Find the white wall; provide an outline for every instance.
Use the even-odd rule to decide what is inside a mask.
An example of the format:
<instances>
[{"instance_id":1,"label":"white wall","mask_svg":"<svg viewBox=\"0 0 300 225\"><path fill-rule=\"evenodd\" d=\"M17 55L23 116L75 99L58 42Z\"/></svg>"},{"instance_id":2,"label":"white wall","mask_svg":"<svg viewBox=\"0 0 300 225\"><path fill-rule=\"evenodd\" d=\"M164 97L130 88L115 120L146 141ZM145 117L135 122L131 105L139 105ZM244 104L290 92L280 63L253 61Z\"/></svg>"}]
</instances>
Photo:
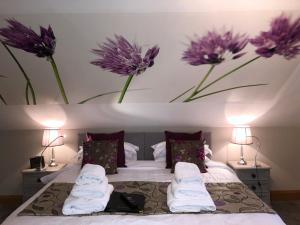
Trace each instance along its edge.
<instances>
[{"instance_id":1,"label":"white wall","mask_svg":"<svg viewBox=\"0 0 300 225\"><path fill-rule=\"evenodd\" d=\"M300 165L297 161L300 157L299 144L300 128L285 128L275 127L273 128L253 128L253 134L259 137L262 143L262 149L259 155L259 159L271 165L272 190L300 190ZM21 194L22 190L22 183L21 170L29 166L29 158L38 154L41 150L42 130L23 130L21 131L0 131L0 141L1 145L0 154L0 195L10 195ZM214 154L214 159L225 162L228 160L237 160L239 157L239 147L229 143L231 132L231 128L207 128L203 129L212 132L212 147ZM64 146L55 148L58 162L69 162L75 154L77 143L77 134L84 130L65 130L66 137ZM130 132L141 131L164 131L160 128L150 128L142 128L126 129ZM255 152L252 148L247 148L245 154L247 159L252 159ZM171 130L177 131L181 130L190 131L194 131L197 129L177 128L178 129L171 128ZM113 131L110 129L102 129L102 131ZM48 158L50 150L45 158Z\"/></svg>"}]
</instances>

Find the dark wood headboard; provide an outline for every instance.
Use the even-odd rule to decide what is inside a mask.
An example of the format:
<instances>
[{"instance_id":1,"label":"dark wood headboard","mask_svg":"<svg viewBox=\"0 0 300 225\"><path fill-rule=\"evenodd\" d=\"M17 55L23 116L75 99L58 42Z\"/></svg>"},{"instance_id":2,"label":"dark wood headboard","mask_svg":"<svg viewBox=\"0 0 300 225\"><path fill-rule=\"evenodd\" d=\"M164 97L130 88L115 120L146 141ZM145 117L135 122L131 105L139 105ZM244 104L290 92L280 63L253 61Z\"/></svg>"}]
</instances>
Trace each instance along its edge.
<instances>
[{"instance_id":1,"label":"dark wood headboard","mask_svg":"<svg viewBox=\"0 0 300 225\"><path fill-rule=\"evenodd\" d=\"M133 144L139 146L140 150L138 151L137 156L138 160L154 160L153 155L153 150L151 146L157 143L161 142L165 140L165 136L164 132L144 132L146 133L141 132L137 132L135 133L125 133L125 141ZM204 131L203 136L205 139L207 144L211 145L211 136L210 132L205 132ZM79 142L78 140L79 145L82 145L83 141L85 138L85 134L80 133L82 134L79 134Z\"/></svg>"}]
</instances>

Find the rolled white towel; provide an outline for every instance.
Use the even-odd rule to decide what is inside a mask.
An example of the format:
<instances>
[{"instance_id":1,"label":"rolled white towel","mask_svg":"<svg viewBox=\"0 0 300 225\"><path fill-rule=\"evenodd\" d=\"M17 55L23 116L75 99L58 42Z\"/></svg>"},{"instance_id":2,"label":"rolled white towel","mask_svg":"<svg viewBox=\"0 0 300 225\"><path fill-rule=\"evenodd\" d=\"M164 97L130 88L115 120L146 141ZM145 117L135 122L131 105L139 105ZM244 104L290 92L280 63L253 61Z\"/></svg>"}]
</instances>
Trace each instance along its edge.
<instances>
[{"instance_id":1,"label":"rolled white towel","mask_svg":"<svg viewBox=\"0 0 300 225\"><path fill-rule=\"evenodd\" d=\"M200 171L197 165L192 163L182 162L177 162L175 166L175 173L174 171L176 181L179 183L184 183L199 182L203 182L202 179Z\"/></svg>"},{"instance_id":2,"label":"rolled white towel","mask_svg":"<svg viewBox=\"0 0 300 225\"><path fill-rule=\"evenodd\" d=\"M71 195L75 197L96 197L100 198L104 196L108 188L108 181L107 177L104 177L102 183L98 184L91 184L79 185L75 184L71 192Z\"/></svg>"},{"instance_id":3,"label":"rolled white towel","mask_svg":"<svg viewBox=\"0 0 300 225\"><path fill-rule=\"evenodd\" d=\"M96 198L76 197L69 195L68 198L65 200L64 205L62 211L64 215L70 215L89 214L95 212L97 212L104 211L110 198L110 196L113 191L113 186L109 184L108 187L107 191L103 197L101 198Z\"/></svg>"},{"instance_id":4,"label":"rolled white towel","mask_svg":"<svg viewBox=\"0 0 300 225\"><path fill-rule=\"evenodd\" d=\"M173 194L175 198L195 197L197 197L206 196L206 192L207 192L205 185L203 182L184 183L177 183L175 179L173 179L171 185L172 194Z\"/></svg>"},{"instance_id":5,"label":"rolled white towel","mask_svg":"<svg viewBox=\"0 0 300 225\"><path fill-rule=\"evenodd\" d=\"M193 197L189 197L180 199L174 198L174 197L171 190L171 183L168 187L167 194L167 204L171 212L175 213L180 212L192 212L211 211L215 211L216 207L210 196L208 192L206 196L198 197L197 198Z\"/></svg>"},{"instance_id":6,"label":"rolled white towel","mask_svg":"<svg viewBox=\"0 0 300 225\"><path fill-rule=\"evenodd\" d=\"M85 164L81 170L80 173L77 178L75 183L79 185L103 183L102 182L105 176L105 170L102 166L98 165L90 164Z\"/></svg>"}]
</instances>

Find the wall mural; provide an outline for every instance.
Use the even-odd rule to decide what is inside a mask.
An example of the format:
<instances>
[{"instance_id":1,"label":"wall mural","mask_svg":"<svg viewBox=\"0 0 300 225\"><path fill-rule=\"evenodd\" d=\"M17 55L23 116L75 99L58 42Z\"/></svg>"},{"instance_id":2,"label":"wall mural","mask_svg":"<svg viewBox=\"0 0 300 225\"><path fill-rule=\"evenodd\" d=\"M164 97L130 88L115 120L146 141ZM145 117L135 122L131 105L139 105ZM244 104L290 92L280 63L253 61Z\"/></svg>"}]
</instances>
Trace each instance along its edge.
<instances>
[{"instance_id":1,"label":"wall mural","mask_svg":"<svg viewBox=\"0 0 300 225\"><path fill-rule=\"evenodd\" d=\"M251 37L246 33L240 34L230 30L221 31L211 30L202 36L198 36L191 40L187 48L183 53L182 60L192 66L209 65L208 71L197 84L180 93L168 102L194 102L199 101L205 97L238 89L262 86L268 85L265 82L236 85L205 93L210 87L235 73L235 72L260 59L269 58L275 55L281 56L287 60L293 59L300 54L300 17L294 19L284 14L272 19L269 30L260 32L257 36ZM35 55L37 57L46 59L51 66L53 73L61 98L65 104L73 103L83 104L97 98L108 95L115 94L119 94L118 103L124 102L126 91L140 92L145 88L131 89L130 86L134 77L143 74L148 68L152 67L160 51L160 47L156 45L146 50L143 57L141 46L134 42L132 43L123 36L119 35L109 38L96 49L91 50L98 58L94 59L90 64L100 67L102 70L128 77L125 83L119 90L112 90L108 92L104 92L77 102L69 102L69 96L72 93L66 91L62 78L64 75L60 73L54 57L57 41L53 29L49 24L48 28L40 26L40 32L39 34L29 27L14 19L6 19L8 26L0 28L0 41L7 53L14 61L21 73L25 82L23 97L28 105L44 104L39 101L39 97L30 75L26 71L21 62L12 51L11 48L16 48ZM250 44L255 47L256 56L222 74L215 79L209 81L208 79L215 70L215 68L224 62L233 60L242 59L246 54L245 47ZM0 104L8 105L10 104L6 97L0 90ZM9 79L8 74L0 74L0 80ZM12 95L14 91L10 90Z\"/></svg>"}]
</instances>

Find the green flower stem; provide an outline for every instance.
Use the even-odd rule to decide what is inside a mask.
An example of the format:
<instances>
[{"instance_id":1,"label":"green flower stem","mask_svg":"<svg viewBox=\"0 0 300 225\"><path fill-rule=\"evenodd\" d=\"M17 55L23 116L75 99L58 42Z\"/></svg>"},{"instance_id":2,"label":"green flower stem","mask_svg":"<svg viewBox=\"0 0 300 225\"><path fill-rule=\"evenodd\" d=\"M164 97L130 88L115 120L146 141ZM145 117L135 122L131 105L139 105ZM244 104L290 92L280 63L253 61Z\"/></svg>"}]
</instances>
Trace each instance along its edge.
<instances>
[{"instance_id":1,"label":"green flower stem","mask_svg":"<svg viewBox=\"0 0 300 225\"><path fill-rule=\"evenodd\" d=\"M132 80L134 75L129 75L129 77L128 77L126 82L123 88L120 96L118 102L119 104L122 103L123 99L128 88Z\"/></svg>"},{"instance_id":2,"label":"green flower stem","mask_svg":"<svg viewBox=\"0 0 300 225\"><path fill-rule=\"evenodd\" d=\"M3 96L0 94L0 100L5 104L3 105L7 105L7 103Z\"/></svg>"},{"instance_id":3,"label":"green flower stem","mask_svg":"<svg viewBox=\"0 0 300 225\"><path fill-rule=\"evenodd\" d=\"M53 57L51 56L50 55L49 59L53 69L57 83L59 88L65 104L69 104L69 102L64 89L63 84L61 80L57 66Z\"/></svg>"},{"instance_id":4,"label":"green flower stem","mask_svg":"<svg viewBox=\"0 0 300 225\"><path fill-rule=\"evenodd\" d=\"M19 62L12 52L8 47L7 45L2 42L1 42L4 47L8 52L14 60L18 66L22 73L27 83L25 84L28 85L30 90L34 106L35 104L36 106L36 99L35 92L32 85L30 80L24 69ZM27 103L28 104L29 104L28 100Z\"/></svg>"},{"instance_id":5,"label":"green flower stem","mask_svg":"<svg viewBox=\"0 0 300 225\"><path fill-rule=\"evenodd\" d=\"M83 104L89 101L97 98L100 97L112 94L119 93L122 91L112 91L110 92L103 93L92 97L90 97L77 103L79 104ZM146 90L146 88L142 88L144 89L133 89L127 90L128 92L131 91Z\"/></svg>"},{"instance_id":6,"label":"green flower stem","mask_svg":"<svg viewBox=\"0 0 300 225\"><path fill-rule=\"evenodd\" d=\"M252 87L260 86L269 85L267 84L255 84L251 85L246 85L234 87L226 89L221 90L206 94L192 98L187 101L188 102L194 101L194 100L198 99L212 95L217 94L223 92L225 92L231 90L243 88Z\"/></svg>"},{"instance_id":7,"label":"green flower stem","mask_svg":"<svg viewBox=\"0 0 300 225\"><path fill-rule=\"evenodd\" d=\"M171 103L173 102L184 95L194 88L196 87L194 86L188 89L184 92L170 101L168 102Z\"/></svg>"},{"instance_id":8,"label":"green flower stem","mask_svg":"<svg viewBox=\"0 0 300 225\"><path fill-rule=\"evenodd\" d=\"M209 76L213 70L215 66L216 65L211 65L211 66L208 71L204 77L200 82L197 87L196 87L192 93L188 98L183 101L186 102L190 99L194 97L194 96L198 94L198 91L199 89Z\"/></svg>"},{"instance_id":9,"label":"green flower stem","mask_svg":"<svg viewBox=\"0 0 300 225\"><path fill-rule=\"evenodd\" d=\"M260 58L262 56L258 56L246 62L230 71L221 76L215 80L211 82L205 86L201 89L197 91L197 95L198 94L212 85L217 82L221 80L238 70L252 62Z\"/></svg>"},{"instance_id":10,"label":"green flower stem","mask_svg":"<svg viewBox=\"0 0 300 225\"><path fill-rule=\"evenodd\" d=\"M27 105L31 104L29 102L29 86L27 82L26 86L26 90L25 93Z\"/></svg>"}]
</instances>

